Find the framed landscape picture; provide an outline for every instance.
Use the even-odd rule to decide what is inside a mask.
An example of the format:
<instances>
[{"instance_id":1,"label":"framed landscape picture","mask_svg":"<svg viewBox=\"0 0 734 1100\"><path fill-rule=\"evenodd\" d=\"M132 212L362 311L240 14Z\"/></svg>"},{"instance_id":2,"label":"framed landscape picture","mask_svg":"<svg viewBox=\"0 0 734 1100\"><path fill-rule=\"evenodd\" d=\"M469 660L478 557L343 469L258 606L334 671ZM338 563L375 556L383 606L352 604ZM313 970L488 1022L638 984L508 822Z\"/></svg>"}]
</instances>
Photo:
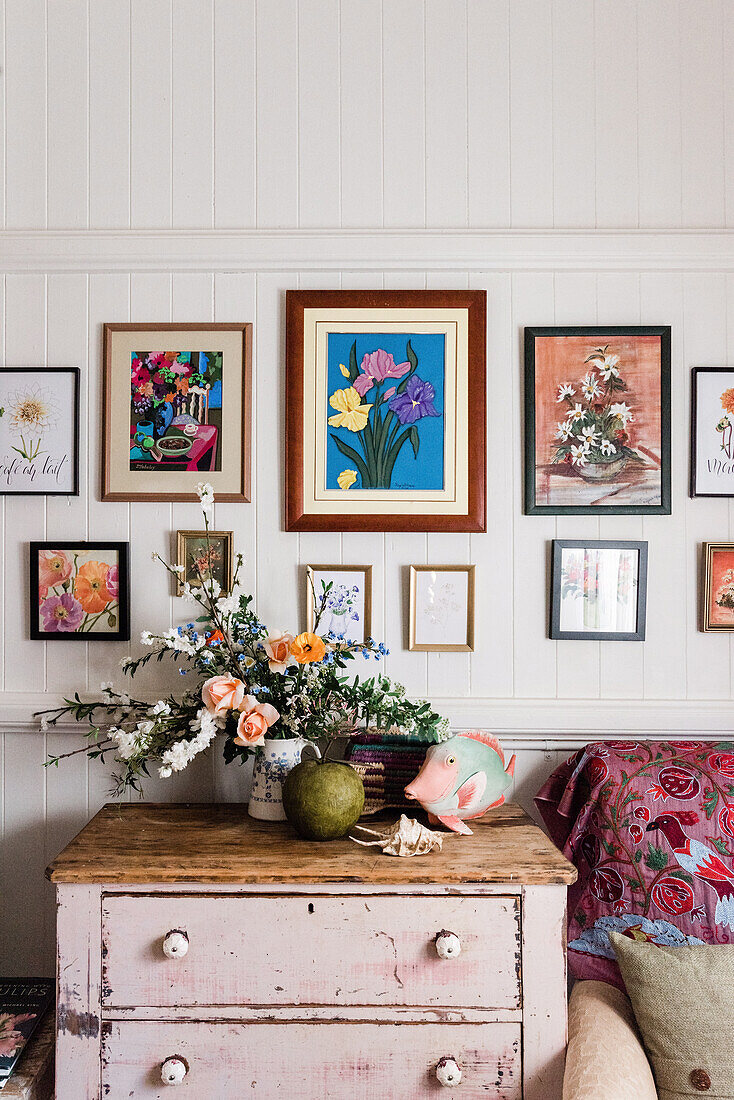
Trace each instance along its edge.
<instances>
[{"instance_id":1,"label":"framed landscape picture","mask_svg":"<svg viewBox=\"0 0 734 1100\"><path fill-rule=\"evenodd\" d=\"M191 588L199 588L204 580L212 579L218 582L223 595L229 594L232 588L233 568L233 532L191 530L186 532L181 530L177 532L176 547L176 562L184 567L184 572L178 575L176 586L176 594L180 596L184 591L184 584L188 583Z\"/></svg>"},{"instance_id":2,"label":"framed landscape picture","mask_svg":"<svg viewBox=\"0 0 734 1100\"><path fill-rule=\"evenodd\" d=\"M482 531L486 529L485 382L486 298L485 291L295 291L286 293L286 530L438 531Z\"/></svg>"},{"instance_id":3,"label":"framed landscape picture","mask_svg":"<svg viewBox=\"0 0 734 1100\"><path fill-rule=\"evenodd\" d=\"M409 647L410 651L439 652L466 652L474 650L475 565L424 566L410 566L410 614Z\"/></svg>"},{"instance_id":4,"label":"framed landscape picture","mask_svg":"<svg viewBox=\"0 0 734 1100\"><path fill-rule=\"evenodd\" d=\"M589 540L554 540L552 546L552 561L550 638L562 640L644 640L646 619L647 568L648 542Z\"/></svg>"},{"instance_id":5,"label":"framed landscape picture","mask_svg":"<svg viewBox=\"0 0 734 1100\"><path fill-rule=\"evenodd\" d=\"M320 601L327 585L326 603L318 628L320 635L331 633L338 637L343 637L355 642L364 643L372 634L372 565L308 565L306 569L306 586L307 630L312 631L314 627L314 601Z\"/></svg>"},{"instance_id":6,"label":"framed landscape picture","mask_svg":"<svg viewBox=\"0 0 734 1100\"><path fill-rule=\"evenodd\" d=\"M623 327L525 328L525 510L527 514L671 514L670 454L670 328L666 326Z\"/></svg>"},{"instance_id":7,"label":"framed landscape picture","mask_svg":"<svg viewBox=\"0 0 734 1100\"><path fill-rule=\"evenodd\" d=\"M702 631L707 632L734 632L734 543L703 543L703 598Z\"/></svg>"},{"instance_id":8,"label":"framed landscape picture","mask_svg":"<svg viewBox=\"0 0 734 1100\"><path fill-rule=\"evenodd\" d=\"M129 560L127 543L104 542L30 542L30 637L35 640L119 641L130 639Z\"/></svg>"},{"instance_id":9,"label":"framed landscape picture","mask_svg":"<svg viewBox=\"0 0 734 1100\"><path fill-rule=\"evenodd\" d=\"M691 418L691 471L690 496L734 497L734 367L702 367L692 369Z\"/></svg>"},{"instance_id":10,"label":"framed landscape picture","mask_svg":"<svg viewBox=\"0 0 734 1100\"><path fill-rule=\"evenodd\" d=\"M79 491L78 464L79 420L79 367L16 367L0 369L0 495L77 495Z\"/></svg>"},{"instance_id":11,"label":"framed landscape picture","mask_svg":"<svg viewBox=\"0 0 734 1100\"><path fill-rule=\"evenodd\" d=\"M203 480L212 484L219 501L249 501L251 378L251 324L234 323L202 324L125 324L104 325L103 501L196 501L196 484Z\"/></svg>"}]
</instances>

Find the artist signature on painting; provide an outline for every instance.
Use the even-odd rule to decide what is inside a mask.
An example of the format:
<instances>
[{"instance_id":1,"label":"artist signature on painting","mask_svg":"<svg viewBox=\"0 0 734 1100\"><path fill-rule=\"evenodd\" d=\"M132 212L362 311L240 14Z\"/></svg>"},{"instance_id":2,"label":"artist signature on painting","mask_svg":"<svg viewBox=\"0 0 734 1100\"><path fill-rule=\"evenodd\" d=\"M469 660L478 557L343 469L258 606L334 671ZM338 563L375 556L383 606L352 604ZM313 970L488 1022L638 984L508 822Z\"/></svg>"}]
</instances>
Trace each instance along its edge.
<instances>
[{"instance_id":1,"label":"artist signature on painting","mask_svg":"<svg viewBox=\"0 0 734 1100\"><path fill-rule=\"evenodd\" d=\"M10 487L14 479L21 478L33 484L37 477L53 477L58 484L60 482L62 473L68 461L69 456L65 455L60 459L47 456L40 464L34 461L28 462L19 458L7 459L0 463L0 480Z\"/></svg>"}]
</instances>

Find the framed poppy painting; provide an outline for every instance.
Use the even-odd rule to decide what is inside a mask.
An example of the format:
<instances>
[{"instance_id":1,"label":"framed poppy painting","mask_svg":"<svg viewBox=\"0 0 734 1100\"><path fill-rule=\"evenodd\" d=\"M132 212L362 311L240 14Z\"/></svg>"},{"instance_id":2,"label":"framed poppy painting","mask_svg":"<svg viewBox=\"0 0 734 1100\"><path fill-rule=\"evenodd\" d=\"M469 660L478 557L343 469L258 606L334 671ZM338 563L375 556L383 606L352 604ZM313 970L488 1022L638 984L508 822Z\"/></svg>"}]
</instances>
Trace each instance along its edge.
<instances>
[{"instance_id":1,"label":"framed poppy painting","mask_svg":"<svg viewBox=\"0 0 734 1100\"><path fill-rule=\"evenodd\" d=\"M704 581L702 622L701 627L704 632L734 632L734 543L703 543L703 577Z\"/></svg>"},{"instance_id":2,"label":"framed poppy painting","mask_svg":"<svg viewBox=\"0 0 734 1100\"><path fill-rule=\"evenodd\" d=\"M636 326L628 327L525 328L525 510L527 514L671 514L670 446L670 326Z\"/></svg>"},{"instance_id":3,"label":"framed poppy painting","mask_svg":"<svg viewBox=\"0 0 734 1100\"><path fill-rule=\"evenodd\" d=\"M130 638L130 614L128 544L112 542L30 542L30 637L35 640L120 641Z\"/></svg>"},{"instance_id":4,"label":"framed poppy painting","mask_svg":"<svg viewBox=\"0 0 734 1100\"><path fill-rule=\"evenodd\" d=\"M104 324L105 379L103 413L103 445L104 453L102 499L106 501L197 501L196 485L203 480L211 483L219 501L249 501L251 377L251 324L229 323L205 324Z\"/></svg>"},{"instance_id":5,"label":"framed poppy painting","mask_svg":"<svg viewBox=\"0 0 734 1100\"><path fill-rule=\"evenodd\" d=\"M485 531L485 382L486 296L484 291L295 291L286 293L286 530Z\"/></svg>"}]
</instances>

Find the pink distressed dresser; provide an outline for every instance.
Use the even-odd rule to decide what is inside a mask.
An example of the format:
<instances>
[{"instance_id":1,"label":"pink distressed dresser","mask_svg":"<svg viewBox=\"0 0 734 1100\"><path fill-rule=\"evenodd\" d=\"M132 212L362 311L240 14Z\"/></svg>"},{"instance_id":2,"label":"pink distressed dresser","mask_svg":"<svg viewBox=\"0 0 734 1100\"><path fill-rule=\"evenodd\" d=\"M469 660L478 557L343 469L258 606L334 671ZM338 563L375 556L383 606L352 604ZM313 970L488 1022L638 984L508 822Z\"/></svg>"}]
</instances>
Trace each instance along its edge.
<instances>
[{"instance_id":1,"label":"pink distressed dresser","mask_svg":"<svg viewBox=\"0 0 734 1100\"><path fill-rule=\"evenodd\" d=\"M242 805L106 805L47 870L58 891L57 1100L150 1100L178 1094L191 1100L292 1098L342 1100L399 1100L438 1096L490 1100L560 1100L566 1037L565 899L576 872L520 809L508 804L477 824L474 837L447 835L442 852L410 859L392 858L346 840L323 844L299 841L287 825L253 822Z\"/></svg>"}]
</instances>

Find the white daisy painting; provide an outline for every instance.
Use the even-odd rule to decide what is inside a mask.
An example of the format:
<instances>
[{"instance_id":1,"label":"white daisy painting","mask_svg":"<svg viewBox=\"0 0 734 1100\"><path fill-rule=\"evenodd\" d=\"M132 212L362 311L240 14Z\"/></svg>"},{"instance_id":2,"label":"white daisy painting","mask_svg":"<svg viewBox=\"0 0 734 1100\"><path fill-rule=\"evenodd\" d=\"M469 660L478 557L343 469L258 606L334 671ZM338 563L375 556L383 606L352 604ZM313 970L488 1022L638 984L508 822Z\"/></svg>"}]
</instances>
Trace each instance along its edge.
<instances>
[{"instance_id":1,"label":"white daisy painting","mask_svg":"<svg viewBox=\"0 0 734 1100\"><path fill-rule=\"evenodd\" d=\"M0 368L0 495L25 494L56 495L76 495L78 491L78 412L79 368Z\"/></svg>"}]
</instances>

